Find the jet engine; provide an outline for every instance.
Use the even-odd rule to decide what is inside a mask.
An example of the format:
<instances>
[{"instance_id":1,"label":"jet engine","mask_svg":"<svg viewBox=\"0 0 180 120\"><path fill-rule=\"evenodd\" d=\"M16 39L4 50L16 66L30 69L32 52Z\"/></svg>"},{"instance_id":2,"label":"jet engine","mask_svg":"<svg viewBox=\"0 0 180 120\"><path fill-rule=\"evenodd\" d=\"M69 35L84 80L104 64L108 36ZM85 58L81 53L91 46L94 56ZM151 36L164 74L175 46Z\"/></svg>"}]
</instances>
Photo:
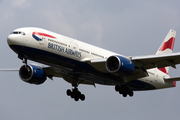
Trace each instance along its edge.
<instances>
[{"instance_id":1,"label":"jet engine","mask_svg":"<svg viewBox=\"0 0 180 120\"><path fill-rule=\"evenodd\" d=\"M118 56L114 55L116 56L111 56L107 59L106 64L106 68L110 73L117 74L131 74L134 70L134 65L130 60L126 58L121 56Z\"/></svg>"},{"instance_id":2,"label":"jet engine","mask_svg":"<svg viewBox=\"0 0 180 120\"><path fill-rule=\"evenodd\" d=\"M23 79L23 81L31 84L35 84L38 85L44 83L46 79L47 78L45 73L43 69L37 66L33 65L23 65L19 70L19 75L22 81Z\"/></svg>"}]
</instances>

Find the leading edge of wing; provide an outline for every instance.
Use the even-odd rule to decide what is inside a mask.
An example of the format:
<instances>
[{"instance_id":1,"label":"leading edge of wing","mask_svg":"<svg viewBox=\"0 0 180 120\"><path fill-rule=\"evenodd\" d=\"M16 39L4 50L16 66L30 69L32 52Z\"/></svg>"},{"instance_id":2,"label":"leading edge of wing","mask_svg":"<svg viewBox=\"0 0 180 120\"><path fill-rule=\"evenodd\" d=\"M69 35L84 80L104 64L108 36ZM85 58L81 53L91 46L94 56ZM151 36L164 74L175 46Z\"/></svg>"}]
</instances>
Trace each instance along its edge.
<instances>
[{"instance_id":1,"label":"leading edge of wing","mask_svg":"<svg viewBox=\"0 0 180 120\"><path fill-rule=\"evenodd\" d=\"M175 68L176 63L177 64L180 64L180 52L176 52L178 53L165 54L161 55L155 55L139 56L131 57L132 62L136 65L134 66L142 67L146 69L154 68L156 67L160 68L168 66L170 66L174 68Z\"/></svg>"}]
</instances>

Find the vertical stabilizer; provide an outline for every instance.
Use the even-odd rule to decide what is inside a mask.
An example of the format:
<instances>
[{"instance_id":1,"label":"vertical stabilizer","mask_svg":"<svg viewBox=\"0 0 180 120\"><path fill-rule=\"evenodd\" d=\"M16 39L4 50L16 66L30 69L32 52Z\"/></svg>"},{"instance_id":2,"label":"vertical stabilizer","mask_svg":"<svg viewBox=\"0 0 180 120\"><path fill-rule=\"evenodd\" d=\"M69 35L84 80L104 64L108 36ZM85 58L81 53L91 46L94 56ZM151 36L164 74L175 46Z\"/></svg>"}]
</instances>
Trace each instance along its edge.
<instances>
[{"instance_id":1,"label":"vertical stabilizer","mask_svg":"<svg viewBox=\"0 0 180 120\"><path fill-rule=\"evenodd\" d=\"M156 55L168 54L172 53L174 45L176 33L177 32L171 29L168 33L161 45L156 53ZM169 68L170 67L166 67L162 68L160 68L158 69L165 73L168 74Z\"/></svg>"}]
</instances>

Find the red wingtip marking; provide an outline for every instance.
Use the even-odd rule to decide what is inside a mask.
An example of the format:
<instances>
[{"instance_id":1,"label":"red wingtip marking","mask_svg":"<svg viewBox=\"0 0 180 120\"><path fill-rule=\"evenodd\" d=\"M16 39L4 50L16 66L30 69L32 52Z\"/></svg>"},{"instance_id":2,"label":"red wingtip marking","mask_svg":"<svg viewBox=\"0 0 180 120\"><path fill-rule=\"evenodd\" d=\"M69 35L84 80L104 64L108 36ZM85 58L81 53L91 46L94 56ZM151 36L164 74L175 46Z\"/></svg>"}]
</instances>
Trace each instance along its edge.
<instances>
[{"instance_id":1,"label":"red wingtip marking","mask_svg":"<svg viewBox=\"0 0 180 120\"><path fill-rule=\"evenodd\" d=\"M167 74L168 74L165 68L166 67L162 68L159 68L159 70Z\"/></svg>"},{"instance_id":2,"label":"red wingtip marking","mask_svg":"<svg viewBox=\"0 0 180 120\"><path fill-rule=\"evenodd\" d=\"M175 39L174 37L171 37L168 41L163 43L164 44L160 47L159 51L163 51L168 48L172 50L173 50Z\"/></svg>"}]
</instances>

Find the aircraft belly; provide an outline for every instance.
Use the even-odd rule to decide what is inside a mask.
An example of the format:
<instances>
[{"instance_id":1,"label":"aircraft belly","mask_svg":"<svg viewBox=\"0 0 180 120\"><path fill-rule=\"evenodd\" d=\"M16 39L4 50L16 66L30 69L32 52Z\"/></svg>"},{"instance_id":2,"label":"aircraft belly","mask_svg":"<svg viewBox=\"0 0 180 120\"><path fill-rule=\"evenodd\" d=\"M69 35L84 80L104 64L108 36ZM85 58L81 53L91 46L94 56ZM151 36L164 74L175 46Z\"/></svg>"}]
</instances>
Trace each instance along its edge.
<instances>
[{"instance_id":1,"label":"aircraft belly","mask_svg":"<svg viewBox=\"0 0 180 120\"><path fill-rule=\"evenodd\" d=\"M115 80L100 76L101 75L90 74L92 73L89 73L85 74L80 74L79 79L88 81L99 84L106 85L115 85L120 83L120 81Z\"/></svg>"},{"instance_id":2,"label":"aircraft belly","mask_svg":"<svg viewBox=\"0 0 180 120\"><path fill-rule=\"evenodd\" d=\"M156 87L148 83L138 80L133 80L127 83L127 84L132 90L137 91L149 90L153 90L157 88Z\"/></svg>"},{"instance_id":3,"label":"aircraft belly","mask_svg":"<svg viewBox=\"0 0 180 120\"><path fill-rule=\"evenodd\" d=\"M63 67L70 69L68 72L66 68L67 74L73 74L76 76L78 76L78 80L79 79L92 82L94 83L106 85L115 85L120 83L120 81L116 79L118 78L113 77L106 73L106 74L99 72L88 64L84 62L82 62L75 60L59 55L46 51L39 49L32 48L28 47L23 47L23 50L21 46L16 46L12 45L11 48L16 51L17 54L22 54L26 56L27 56L28 59L38 62L48 65L60 68L61 69L63 69Z\"/></svg>"},{"instance_id":4,"label":"aircraft belly","mask_svg":"<svg viewBox=\"0 0 180 120\"><path fill-rule=\"evenodd\" d=\"M99 72L88 64L86 63L71 59L60 55L49 52L44 50L27 47L26 47L11 45L10 47L18 54L22 54L27 56L28 59L38 62L48 65L60 68L61 69L63 69L63 67L70 69L72 69L67 72L67 74L74 74L79 77L78 78L78 79L87 81L99 84L106 85L115 85L120 84L123 82L114 77L110 76L110 74L104 73ZM137 80L133 80L127 83L127 84L131 89L139 91L140 90L149 90L156 89L154 86L145 82Z\"/></svg>"}]
</instances>

